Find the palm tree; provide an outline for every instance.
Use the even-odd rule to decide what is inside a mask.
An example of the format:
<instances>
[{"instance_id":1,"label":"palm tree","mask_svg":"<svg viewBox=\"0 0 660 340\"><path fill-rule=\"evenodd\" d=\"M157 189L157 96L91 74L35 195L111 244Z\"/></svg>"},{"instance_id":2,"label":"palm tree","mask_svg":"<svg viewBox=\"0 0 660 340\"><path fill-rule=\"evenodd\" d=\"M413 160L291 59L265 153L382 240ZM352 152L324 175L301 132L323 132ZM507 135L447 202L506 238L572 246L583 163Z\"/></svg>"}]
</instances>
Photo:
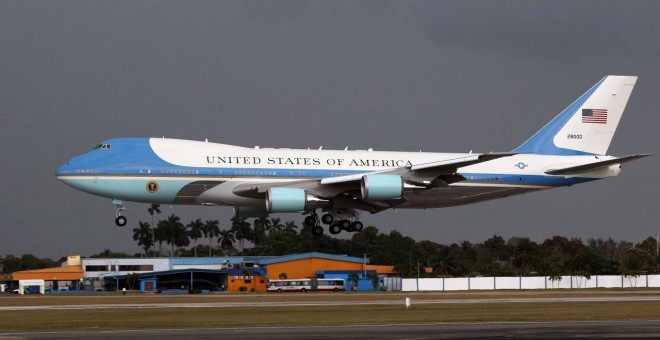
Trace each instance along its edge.
<instances>
[{"instance_id":1,"label":"palm tree","mask_svg":"<svg viewBox=\"0 0 660 340\"><path fill-rule=\"evenodd\" d=\"M521 269L521 274L526 275L539 263L540 259L540 251L537 243L529 240L529 238L521 238L517 240L517 243L514 249L514 254L513 265Z\"/></svg>"},{"instance_id":2,"label":"palm tree","mask_svg":"<svg viewBox=\"0 0 660 340\"><path fill-rule=\"evenodd\" d=\"M271 228L271 222L268 218L264 217L260 217L254 220L254 230L252 234L252 240L255 246L259 246L259 245L266 235L266 231Z\"/></svg>"},{"instance_id":3,"label":"palm tree","mask_svg":"<svg viewBox=\"0 0 660 340\"><path fill-rule=\"evenodd\" d=\"M168 239L168 233L166 224L164 222L166 221L161 220L153 230L153 235L155 242L158 242L158 256L161 257L162 255L162 243Z\"/></svg>"},{"instance_id":4,"label":"palm tree","mask_svg":"<svg viewBox=\"0 0 660 340\"><path fill-rule=\"evenodd\" d=\"M269 235L275 233L284 231L285 225L282 224L280 218L271 218L268 230Z\"/></svg>"},{"instance_id":5,"label":"palm tree","mask_svg":"<svg viewBox=\"0 0 660 340\"><path fill-rule=\"evenodd\" d=\"M219 233L218 242L220 245L224 255L226 256L226 251L232 248L235 241L236 240L234 234L231 230L220 230Z\"/></svg>"},{"instance_id":6,"label":"palm tree","mask_svg":"<svg viewBox=\"0 0 660 340\"><path fill-rule=\"evenodd\" d=\"M460 276L462 273L461 269L460 269L462 265L460 257L456 253L456 252L452 247L442 246L438 251L438 261L434 268L434 272L442 276Z\"/></svg>"},{"instance_id":7,"label":"palm tree","mask_svg":"<svg viewBox=\"0 0 660 340\"><path fill-rule=\"evenodd\" d=\"M204 225L201 220L202 219L195 219L197 220L191 222L186 226L187 228L189 238L193 240L195 245L194 246L194 256L197 257L197 245L196 243L197 239L201 238L202 236L202 229Z\"/></svg>"},{"instance_id":8,"label":"palm tree","mask_svg":"<svg viewBox=\"0 0 660 340\"><path fill-rule=\"evenodd\" d=\"M145 252L145 256L149 257L149 250L153 244L153 233L148 223L143 222L139 221L139 227L133 229L133 240L138 241L138 245L142 247Z\"/></svg>"},{"instance_id":9,"label":"palm tree","mask_svg":"<svg viewBox=\"0 0 660 340\"><path fill-rule=\"evenodd\" d=\"M185 234L185 226L180 222L180 218L173 214L166 219L159 222L158 228L162 228L165 236L165 241L169 244L171 249L170 256L174 256L174 247L186 243L187 236ZM188 241L189 244L189 238Z\"/></svg>"},{"instance_id":10,"label":"palm tree","mask_svg":"<svg viewBox=\"0 0 660 340\"><path fill-rule=\"evenodd\" d=\"M219 223L217 220L207 220L202 227L202 231L204 235L204 237L209 239L209 257L213 256L212 255L212 239L216 237L220 234Z\"/></svg>"},{"instance_id":11,"label":"palm tree","mask_svg":"<svg viewBox=\"0 0 660 340\"><path fill-rule=\"evenodd\" d=\"M176 257L179 257L180 251L182 247L187 247L190 243L189 231L187 227L180 223L176 228L174 237L172 242L176 248Z\"/></svg>"},{"instance_id":12,"label":"palm tree","mask_svg":"<svg viewBox=\"0 0 660 340\"><path fill-rule=\"evenodd\" d=\"M244 248L244 240L252 240L252 230L250 227L250 223L243 218L237 216L232 218L232 226L231 230L236 238L240 242L241 246L241 253Z\"/></svg>"},{"instance_id":13,"label":"palm tree","mask_svg":"<svg viewBox=\"0 0 660 340\"><path fill-rule=\"evenodd\" d=\"M155 226L154 217L155 214L160 214L161 212L160 208L159 210L160 205L158 204L151 204L150 208L147 209L149 214L151 215L151 217L152 221L151 226ZM156 237L155 229L152 233L153 237L154 237L153 242L154 245L156 241L157 241L155 237Z\"/></svg>"},{"instance_id":14,"label":"palm tree","mask_svg":"<svg viewBox=\"0 0 660 340\"><path fill-rule=\"evenodd\" d=\"M283 232L287 233L296 234L298 226L292 221L286 221L284 227Z\"/></svg>"}]
</instances>

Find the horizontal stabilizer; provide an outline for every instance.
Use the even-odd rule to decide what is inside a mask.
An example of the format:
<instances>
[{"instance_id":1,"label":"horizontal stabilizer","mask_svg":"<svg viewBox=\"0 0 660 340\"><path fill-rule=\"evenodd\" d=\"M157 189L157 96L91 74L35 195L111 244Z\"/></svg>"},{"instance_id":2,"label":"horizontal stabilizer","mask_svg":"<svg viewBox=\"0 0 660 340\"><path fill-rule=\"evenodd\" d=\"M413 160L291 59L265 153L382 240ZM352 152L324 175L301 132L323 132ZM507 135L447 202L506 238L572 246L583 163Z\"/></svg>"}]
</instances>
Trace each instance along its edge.
<instances>
[{"instance_id":1,"label":"horizontal stabilizer","mask_svg":"<svg viewBox=\"0 0 660 340\"><path fill-rule=\"evenodd\" d=\"M589 172L593 171L616 164L621 164L652 155L650 154L640 154L638 155L624 156L624 157L582 165L576 166L560 169L549 170L544 173L551 175L575 175Z\"/></svg>"}]
</instances>

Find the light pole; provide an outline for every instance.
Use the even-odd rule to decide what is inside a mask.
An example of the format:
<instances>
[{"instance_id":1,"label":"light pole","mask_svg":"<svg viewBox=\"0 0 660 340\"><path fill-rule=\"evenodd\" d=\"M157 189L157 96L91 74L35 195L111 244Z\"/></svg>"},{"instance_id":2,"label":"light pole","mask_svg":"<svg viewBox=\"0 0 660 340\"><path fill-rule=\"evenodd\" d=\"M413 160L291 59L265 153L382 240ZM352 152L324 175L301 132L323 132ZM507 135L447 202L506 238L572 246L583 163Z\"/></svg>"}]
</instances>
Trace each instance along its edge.
<instances>
[{"instance_id":1,"label":"light pole","mask_svg":"<svg viewBox=\"0 0 660 340\"><path fill-rule=\"evenodd\" d=\"M419 269L420 261L421 260L417 259L417 277L416 281L417 287L417 291L419 291Z\"/></svg>"}]
</instances>

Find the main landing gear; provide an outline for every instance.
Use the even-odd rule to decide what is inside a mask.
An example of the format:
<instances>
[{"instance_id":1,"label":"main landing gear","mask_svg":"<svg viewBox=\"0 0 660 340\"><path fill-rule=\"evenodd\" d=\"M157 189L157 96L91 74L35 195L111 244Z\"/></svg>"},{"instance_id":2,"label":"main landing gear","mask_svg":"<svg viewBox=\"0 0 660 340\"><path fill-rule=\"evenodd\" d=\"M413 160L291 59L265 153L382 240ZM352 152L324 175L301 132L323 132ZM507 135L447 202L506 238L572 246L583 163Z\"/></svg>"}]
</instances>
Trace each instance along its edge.
<instances>
[{"instance_id":1,"label":"main landing gear","mask_svg":"<svg viewBox=\"0 0 660 340\"><path fill-rule=\"evenodd\" d=\"M353 211L332 211L334 212L322 215L320 219L316 212L313 212L309 215L305 217L304 221L305 225L312 228L312 233L317 236L323 234L323 229L320 225L319 221L329 226L328 230L331 234L335 235L339 234L342 230L349 232L360 232L364 227L362 222L358 220L359 216L357 212Z\"/></svg>"},{"instance_id":2,"label":"main landing gear","mask_svg":"<svg viewBox=\"0 0 660 340\"><path fill-rule=\"evenodd\" d=\"M116 216L115 223L117 226L122 227L126 225L127 223L127 219L126 217L122 215L123 210L125 210L125 207L123 207L123 201L114 199L113 202L117 208L116 212Z\"/></svg>"}]
</instances>

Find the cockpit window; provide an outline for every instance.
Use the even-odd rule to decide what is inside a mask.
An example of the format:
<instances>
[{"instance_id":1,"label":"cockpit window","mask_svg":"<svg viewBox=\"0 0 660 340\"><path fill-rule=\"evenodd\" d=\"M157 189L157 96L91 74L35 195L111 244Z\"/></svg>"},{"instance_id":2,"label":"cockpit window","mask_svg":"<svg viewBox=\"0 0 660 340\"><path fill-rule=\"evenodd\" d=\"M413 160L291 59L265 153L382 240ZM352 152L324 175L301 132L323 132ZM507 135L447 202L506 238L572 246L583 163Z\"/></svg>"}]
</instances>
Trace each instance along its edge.
<instances>
[{"instance_id":1,"label":"cockpit window","mask_svg":"<svg viewBox=\"0 0 660 340\"><path fill-rule=\"evenodd\" d=\"M98 144L97 146L93 148L93 150L100 149L109 149L111 148L111 144Z\"/></svg>"}]
</instances>

